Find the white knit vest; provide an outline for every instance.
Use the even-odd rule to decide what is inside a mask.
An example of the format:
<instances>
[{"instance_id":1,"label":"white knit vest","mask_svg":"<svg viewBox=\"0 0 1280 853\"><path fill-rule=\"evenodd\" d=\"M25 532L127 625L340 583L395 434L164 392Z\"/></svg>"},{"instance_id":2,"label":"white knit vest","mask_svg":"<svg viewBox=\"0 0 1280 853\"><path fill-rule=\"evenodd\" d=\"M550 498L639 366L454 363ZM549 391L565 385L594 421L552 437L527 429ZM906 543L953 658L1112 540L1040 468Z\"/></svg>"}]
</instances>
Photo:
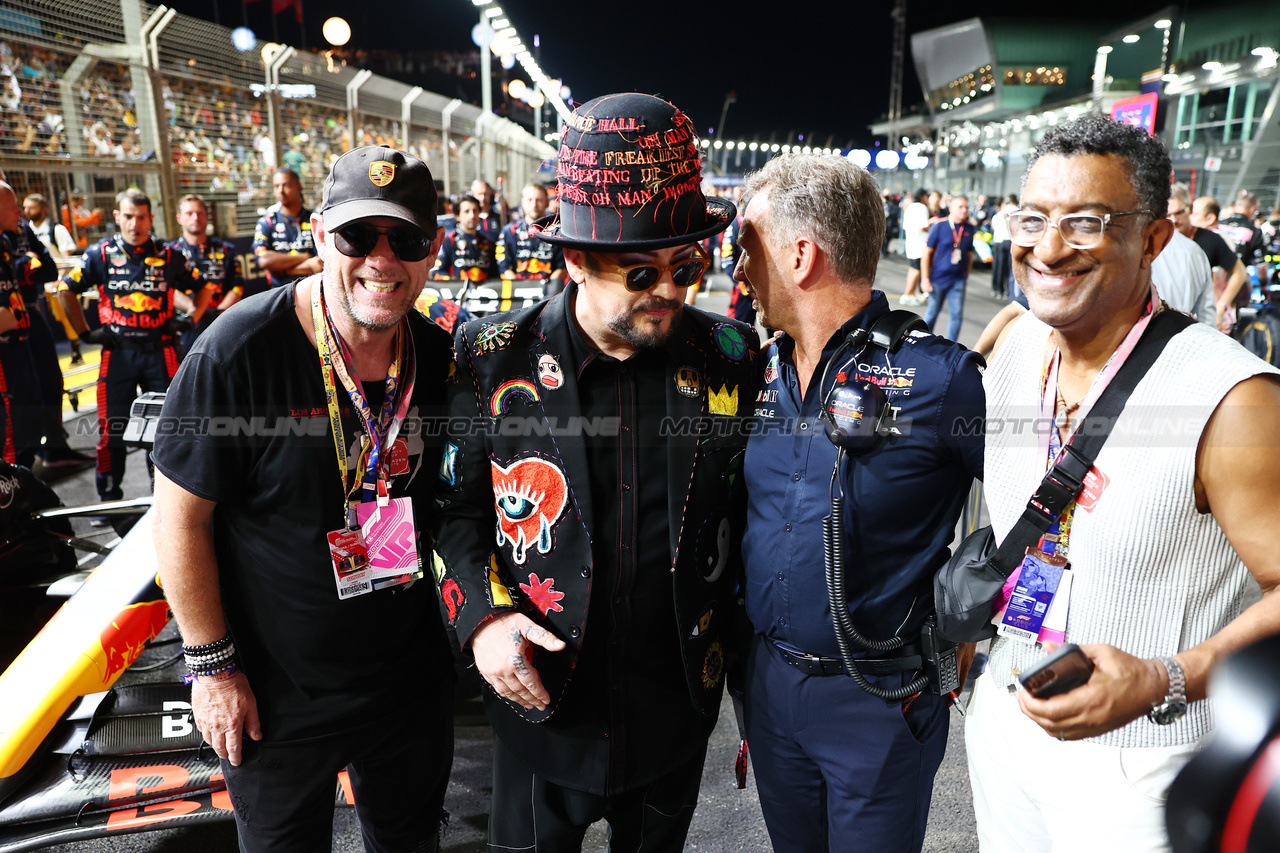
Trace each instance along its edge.
<instances>
[{"instance_id":1,"label":"white knit vest","mask_svg":"<svg viewBox=\"0 0 1280 853\"><path fill-rule=\"evenodd\" d=\"M1090 511L1077 507L1070 532L1068 556L1073 572L1066 633L1068 643L1108 643L1140 658L1171 656L1205 641L1238 615L1253 580L1212 515L1197 512L1194 485L1197 444L1208 420L1228 390L1251 376L1276 370L1215 329L1199 323L1174 336L1131 396L1094 464L1108 482ZM1003 541L1047 470L1038 434L1048 428L1039 422L1040 383L1049 327L1027 313L1016 324L984 377L988 413L984 491L997 541ZM1197 741L1213 727L1209 701L1194 702L1180 722L1160 727L1143 718L1091 741L1115 747L1172 746ZM993 643L987 673L1002 687L1013 682L1012 669L1025 670L1044 654L1039 646L998 637Z\"/></svg>"}]
</instances>

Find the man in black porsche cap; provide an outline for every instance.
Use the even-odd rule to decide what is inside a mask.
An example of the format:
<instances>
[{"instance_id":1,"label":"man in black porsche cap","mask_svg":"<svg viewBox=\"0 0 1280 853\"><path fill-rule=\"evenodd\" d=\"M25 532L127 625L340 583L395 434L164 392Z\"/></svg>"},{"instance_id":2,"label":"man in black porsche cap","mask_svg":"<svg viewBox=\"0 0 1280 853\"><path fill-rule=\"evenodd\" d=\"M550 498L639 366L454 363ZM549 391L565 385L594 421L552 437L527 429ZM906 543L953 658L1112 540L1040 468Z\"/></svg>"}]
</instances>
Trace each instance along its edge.
<instances>
[{"instance_id":1,"label":"man in black porsche cap","mask_svg":"<svg viewBox=\"0 0 1280 853\"><path fill-rule=\"evenodd\" d=\"M535 223L540 239L562 248L570 282L562 293L535 306L467 324L456 337L457 383L450 391L450 426L482 422L487 428L451 433L439 472L443 511L437 518L437 551L444 557L440 586L448 616L488 686L484 702L496 736L489 843L492 850L577 851L588 826L602 817L610 824L611 850L681 850L697 799L708 736L716 722L729 646L728 624L744 514L741 420L755 400L757 339L751 327L684 305L684 296L711 264L698 242L725 229L735 215L732 203L703 196L696 138L691 120L667 101L640 93L601 97L579 107L568 121L559 152L559 214Z\"/></svg>"},{"instance_id":2,"label":"man in black porsche cap","mask_svg":"<svg viewBox=\"0 0 1280 853\"><path fill-rule=\"evenodd\" d=\"M221 760L243 851L313 851L329 849L336 778L346 768L345 790L353 796L367 851L436 851L452 754L452 659L431 581L420 577L432 544L422 533L432 521L441 442L417 425L441 409L451 356L449 335L412 309L441 241L432 176L423 162L391 148L368 146L343 154L325 183L322 207L310 218L324 272L236 303L199 338L171 385L163 414L168 423L154 449L157 471L154 531L162 583L183 637L195 724Z\"/></svg>"}]
</instances>

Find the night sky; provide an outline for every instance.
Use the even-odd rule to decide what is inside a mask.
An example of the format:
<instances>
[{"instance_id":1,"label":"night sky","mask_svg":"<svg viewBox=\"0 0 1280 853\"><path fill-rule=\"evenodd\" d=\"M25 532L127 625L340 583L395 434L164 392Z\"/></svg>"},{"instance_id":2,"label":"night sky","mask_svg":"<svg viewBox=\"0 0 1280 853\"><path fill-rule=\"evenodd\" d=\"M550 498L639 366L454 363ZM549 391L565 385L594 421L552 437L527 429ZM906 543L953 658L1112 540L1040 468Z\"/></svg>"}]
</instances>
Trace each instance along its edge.
<instances>
[{"instance_id":1,"label":"night sky","mask_svg":"<svg viewBox=\"0 0 1280 853\"><path fill-rule=\"evenodd\" d=\"M817 147L871 144L867 125L887 115L893 28L890 0L707 2L700 0L498 0L527 46L536 34L541 38L540 66L551 76L563 78L578 103L611 92L637 90L665 96L691 116L702 134L718 123L726 93L737 92L725 125L726 138L784 141L799 133ZM351 47L397 50L459 50L471 47L470 30L480 17L470 0L385 0L381 3L304 0L307 46L323 45L320 26L330 15L341 15L352 25ZM989 0L978 7L936 0L908 0L904 111L923 100L910 57L910 33L981 15L1026 17L1044 6L1022 0ZM249 26L263 39L271 39L270 0L243 4L237 0L168 0L179 12L212 20L216 11L222 25L239 26L247 10ZM1052 5L1053 17L1091 19L1100 15L1115 18L1115 0L1076 0ZM1164 4L1155 0L1136 0L1115 21L1116 26L1158 11ZM290 9L277 18L278 39L299 46L301 31Z\"/></svg>"}]
</instances>

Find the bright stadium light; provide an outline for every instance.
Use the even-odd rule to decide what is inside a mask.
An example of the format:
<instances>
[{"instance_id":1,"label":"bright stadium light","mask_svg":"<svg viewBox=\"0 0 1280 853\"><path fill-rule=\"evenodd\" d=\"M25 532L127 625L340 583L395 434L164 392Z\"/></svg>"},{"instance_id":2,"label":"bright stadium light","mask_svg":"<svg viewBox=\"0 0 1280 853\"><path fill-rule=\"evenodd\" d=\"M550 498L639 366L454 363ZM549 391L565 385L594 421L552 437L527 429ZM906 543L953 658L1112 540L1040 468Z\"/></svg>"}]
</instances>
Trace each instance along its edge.
<instances>
[{"instance_id":1,"label":"bright stadium light","mask_svg":"<svg viewBox=\"0 0 1280 853\"><path fill-rule=\"evenodd\" d=\"M527 86L523 80L516 78L508 82L508 93L511 97L519 99L526 94Z\"/></svg>"},{"instance_id":2,"label":"bright stadium light","mask_svg":"<svg viewBox=\"0 0 1280 853\"><path fill-rule=\"evenodd\" d=\"M1123 43L1130 44L1137 43L1140 39L1140 35L1136 34L1126 34L1122 39Z\"/></svg>"},{"instance_id":3,"label":"bright stadium light","mask_svg":"<svg viewBox=\"0 0 1280 853\"><path fill-rule=\"evenodd\" d=\"M1172 25L1172 20L1165 18L1157 20L1154 24L1154 28L1159 29L1169 29Z\"/></svg>"},{"instance_id":4,"label":"bright stadium light","mask_svg":"<svg viewBox=\"0 0 1280 853\"><path fill-rule=\"evenodd\" d=\"M864 149L852 149L847 156L855 165L863 168L867 168L873 160L870 152Z\"/></svg>"},{"instance_id":5,"label":"bright stadium light","mask_svg":"<svg viewBox=\"0 0 1280 853\"><path fill-rule=\"evenodd\" d=\"M897 152L890 150L880 150L875 156L875 163L878 168L883 169L893 169L897 167L899 163L899 156Z\"/></svg>"},{"instance_id":6,"label":"bright stadium light","mask_svg":"<svg viewBox=\"0 0 1280 853\"><path fill-rule=\"evenodd\" d=\"M231 34L231 40L234 47L241 52L246 52L252 50L255 46L257 41L255 33L247 27L242 26L233 30Z\"/></svg>"},{"instance_id":7,"label":"bright stadium light","mask_svg":"<svg viewBox=\"0 0 1280 853\"><path fill-rule=\"evenodd\" d=\"M716 150L721 149L724 143L718 139L714 141L713 145Z\"/></svg>"},{"instance_id":8,"label":"bright stadium light","mask_svg":"<svg viewBox=\"0 0 1280 853\"><path fill-rule=\"evenodd\" d=\"M331 46L340 47L346 44L351 38L351 28L347 21L340 17L335 16L327 19L322 26L322 35Z\"/></svg>"},{"instance_id":9,"label":"bright stadium light","mask_svg":"<svg viewBox=\"0 0 1280 853\"><path fill-rule=\"evenodd\" d=\"M748 146L749 150L753 152L757 151L759 146L757 142L752 141Z\"/></svg>"}]
</instances>

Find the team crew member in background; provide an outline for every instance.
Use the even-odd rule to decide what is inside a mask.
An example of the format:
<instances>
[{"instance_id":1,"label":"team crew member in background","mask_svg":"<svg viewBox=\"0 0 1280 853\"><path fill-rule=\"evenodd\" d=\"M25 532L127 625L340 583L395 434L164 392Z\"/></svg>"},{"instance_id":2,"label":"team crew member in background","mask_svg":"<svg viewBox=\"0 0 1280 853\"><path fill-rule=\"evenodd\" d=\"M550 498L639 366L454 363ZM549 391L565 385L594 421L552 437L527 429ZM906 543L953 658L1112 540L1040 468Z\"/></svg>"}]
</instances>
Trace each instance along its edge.
<instances>
[{"instance_id":1,"label":"team crew member in background","mask_svg":"<svg viewBox=\"0 0 1280 853\"><path fill-rule=\"evenodd\" d=\"M1017 210L1017 196L1009 195L1001 200L999 208L993 212L990 221L992 236L992 285L993 295L1002 298L1008 298L1012 267L1011 256L1011 246L1007 216Z\"/></svg>"},{"instance_id":2,"label":"team crew member in background","mask_svg":"<svg viewBox=\"0 0 1280 853\"><path fill-rule=\"evenodd\" d=\"M1216 327L1228 333L1235 321L1234 297L1243 289L1247 293L1247 273L1242 262L1223 238L1208 228L1198 226L1192 222L1193 212L1189 191L1185 185L1174 183L1171 188L1167 209L1167 216L1174 224L1177 231L1195 242L1205 253L1214 276L1213 297L1215 305ZM1216 222L1216 211L1213 215Z\"/></svg>"},{"instance_id":3,"label":"team crew member in background","mask_svg":"<svg viewBox=\"0 0 1280 853\"><path fill-rule=\"evenodd\" d=\"M15 250L10 235L19 225L16 195L8 184L0 182L0 223L6 233L0 234L0 410L0 458L9 463L31 468L40 441L44 415L41 404L41 394L30 341L32 310L24 296L24 282L28 279L30 265L37 262L32 254Z\"/></svg>"},{"instance_id":4,"label":"team crew member in background","mask_svg":"<svg viewBox=\"0 0 1280 853\"><path fill-rule=\"evenodd\" d=\"M70 195L69 204L64 204L61 209L61 217L63 226L70 232L74 221L77 247L81 249L87 247L89 242L88 231L101 225L103 220L104 212L100 207L90 210L84 206L84 195L79 189L73 189Z\"/></svg>"},{"instance_id":5,"label":"team crew member in background","mask_svg":"<svg viewBox=\"0 0 1280 853\"><path fill-rule=\"evenodd\" d=\"M311 211L303 206L301 180L295 171L282 167L273 173L273 190L277 201L257 223L252 248L258 264L266 273L270 288L279 287L297 278L313 274L321 270L321 261L318 257L311 230Z\"/></svg>"},{"instance_id":6,"label":"team crew member in background","mask_svg":"<svg viewBox=\"0 0 1280 853\"><path fill-rule=\"evenodd\" d=\"M1216 293L1221 328L1229 333L1234 326L1239 309L1248 305L1251 297L1251 284L1245 264L1243 250L1221 231L1219 217L1222 209L1215 198L1204 196L1196 199L1192 205L1189 222L1199 230L1195 233L1207 232L1215 234L1235 253L1239 264L1239 276L1234 271L1229 273L1227 282L1221 291ZM1203 245L1214 266L1219 266L1210 250ZM1233 269L1223 266L1227 270Z\"/></svg>"},{"instance_id":7,"label":"team crew member in background","mask_svg":"<svg viewBox=\"0 0 1280 853\"><path fill-rule=\"evenodd\" d=\"M65 226L53 220L49 213L49 203L43 195L31 194L23 200L23 214L35 235L48 250L53 259L69 257L79 252L79 248ZM70 363L74 365L82 363L79 340L74 328L69 323L58 299L49 292L45 302L49 310L50 319L61 325L70 345L72 357ZM56 269L53 276L56 281Z\"/></svg>"},{"instance_id":8,"label":"team crew member in background","mask_svg":"<svg viewBox=\"0 0 1280 853\"><path fill-rule=\"evenodd\" d=\"M184 353L189 351L195 340L221 312L229 308L241 299L244 293L239 261L232 244L218 237L207 234L208 218L207 204L201 196L188 194L181 199L177 216L183 234L170 245L183 254L189 264L199 270L204 280L207 293L207 306L201 317L193 317L194 328L182 335Z\"/></svg>"},{"instance_id":9,"label":"team crew member in background","mask_svg":"<svg viewBox=\"0 0 1280 853\"><path fill-rule=\"evenodd\" d=\"M741 253L739 242L742 217L740 213L722 236L720 252L721 271L732 279ZM733 280L727 316L754 327L756 316L753 299L744 283Z\"/></svg>"},{"instance_id":10,"label":"team crew member in background","mask_svg":"<svg viewBox=\"0 0 1280 853\"><path fill-rule=\"evenodd\" d=\"M476 228L492 241L497 242L502 226L502 202L495 199L494 191L488 183L482 180L475 180L470 187L470 196L478 201L479 215Z\"/></svg>"},{"instance_id":11,"label":"team crew member in background","mask_svg":"<svg viewBox=\"0 0 1280 853\"><path fill-rule=\"evenodd\" d=\"M67 228L60 223L55 223L49 215L49 205L46 198L39 194L30 194L22 202L23 215L37 238L49 251L54 259L73 256L79 249Z\"/></svg>"},{"instance_id":12,"label":"team crew member in background","mask_svg":"<svg viewBox=\"0 0 1280 853\"><path fill-rule=\"evenodd\" d=\"M1261 227L1255 222L1258 206L1257 196L1247 190L1239 190L1231 215L1220 219L1217 232L1234 245L1247 270L1251 267L1259 282L1264 283L1269 279L1266 258L1267 239Z\"/></svg>"},{"instance_id":13,"label":"team crew member in background","mask_svg":"<svg viewBox=\"0 0 1280 853\"><path fill-rule=\"evenodd\" d=\"M566 275L562 249L538 239L530 233L529 227L545 214L547 206L547 191L541 184L529 183L522 189L521 208L524 214L522 221L509 223L502 231L495 248L497 267L502 280L545 280L544 297L551 297L562 290Z\"/></svg>"},{"instance_id":14,"label":"team crew member in background","mask_svg":"<svg viewBox=\"0 0 1280 853\"><path fill-rule=\"evenodd\" d=\"M457 228L446 235L440 249L432 275L432 279L465 281L474 283L485 281L496 276L495 247L494 241L478 230L480 202L472 196L463 196L458 202L456 216Z\"/></svg>"},{"instance_id":15,"label":"team crew member in background","mask_svg":"<svg viewBox=\"0 0 1280 853\"><path fill-rule=\"evenodd\" d=\"M19 463L44 476L57 471L69 471L93 465L93 459L70 449L62 423L63 380L55 344L47 321L39 306L45 284L56 280L57 274L55 262L28 222L22 221L16 196L7 184L0 183L0 229L8 239L12 265L26 320L21 330L28 340L31 362L37 382L36 391L39 406L26 414L34 421L29 425L35 432L34 444L17 446ZM20 382L16 367L10 389ZM26 397L28 389L20 388L17 392ZM5 304L13 301L9 296Z\"/></svg>"},{"instance_id":16,"label":"team crew member in background","mask_svg":"<svg viewBox=\"0 0 1280 853\"><path fill-rule=\"evenodd\" d=\"M756 391L756 337L749 327L684 305L683 295L712 263L697 243L725 229L736 213L733 204L701 194L697 140L691 120L661 98L621 93L584 103L567 121L559 160L561 203L558 217L538 222L543 238L563 248L571 281L561 297L465 326L457 336L458 381L450 395L450 423L499 424L451 436L440 475L445 506L437 524L444 605L487 684L484 703L496 736L490 850L578 851L590 823L607 819L614 851L680 851L698 796L708 736L715 723L721 696L742 525L742 423ZM649 155L684 177L669 197L653 195L633 167L633 183L584 183L599 170L575 168L574 162L607 162L611 155L630 163ZM559 436L519 429L521 423L614 423L615 427ZM707 417L725 431L701 443L695 428Z\"/></svg>"},{"instance_id":17,"label":"team crew member in background","mask_svg":"<svg viewBox=\"0 0 1280 853\"><path fill-rule=\"evenodd\" d=\"M1266 529L1280 497L1280 393L1275 369L1202 324L1192 324L1171 337L1127 401L1074 502L1038 546L1069 562L1072 580L1051 601L1066 628L1056 639L1079 645L1094 667L1085 685L1046 699L1017 688L1019 677L1054 647L1046 630L1033 639L997 636L968 708L966 743L980 847L984 853L1047 853L1051 851L1166 851L1166 788L1213 726L1213 710L1205 695L1213 666L1252 641L1280 632L1280 558ZM1172 165L1162 139L1096 114L1053 127L1031 154L1019 214L1011 219L1014 270L1032 309L1007 327L986 374L985 496L997 542L1008 536L1031 494L1096 402L1162 308L1148 269L1174 230L1166 217ZM1051 425L1047 433L1013 426L1029 412Z\"/></svg>"},{"instance_id":18,"label":"team crew member in background","mask_svg":"<svg viewBox=\"0 0 1280 853\"><path fill-rule=\"evenodd\" d=\"M837 455L821 414L835 385L869 381L888 393L886 433L868 453L845 461L838 477L849 504L843 523L846 603L858 632L877 641L899 636L906 644L895 652L854 651L859 669L876 688L892 690L911 684L921 667L920 629L932 611L932 579L944 562L973 478L982 477L982 440L962 428L983 416L982 359L953 342L917 331L909 334L895 353L869 345L829 364L840 344L854 331L868 329L891 310L885 294L873 289L885 221L873 177L840 156L783 154L749 177L737 277L755 296L763 323L784 333L765 350L764 384L753 408L760 427L749 438L743 466L749 502L743 552L747 614L755 631L746 669L746 725L761 804L774 850L782 853L856 849L910 853L922 848L934 776L945 754L949 698L926 692L890 702L869 695L846 673L832 622L825 572L823 527ZM962 684L972 649L968 646L959 666Z\"/></svg>"},{"instance_id":19,"label":"team crew member in background","mask_svg":"<svg viewBox=\"0 0 1280 853\"><path fill-rule=\"evenodd\" d=\"M947 338L958 341L962 323L966 288L974 257L973 249L974 227L969 221L969 208L967 196L950 197L948 218L933 225L929 232L921 262L921 287L929 299L924 320L932 332L945 300L949 317Z\"/></svg>"},{"instance_id":20,"label":"team crew member in background","mask_svg":"<svg viewBox=\"0 0 1280 853\"><path fill-rule=\"evenodd\" d=\"M933 198L922 189L916 191L910 204L906 206L902 216L904 251L909 266L905 290L899 298L900 303L905 306L917 306L925 303L927 299L916 292L921 278L921 260L925 252L930 226L930 207L925 204L926 199Z\"/></svg>"},{"instance_id":21,"label":"team crew member in background","mask_svg":"<svg viewBox=\"0 0 1280 853\"><path fill-rule=\"evenodd\" d=\"M187 431L158 439L155 538L161 580L183 637L192 683L193 720L221 759L243 852L310 853L331 848L335 776L347 767L366 850L376 853L436 852L452 755L453 661L430 579L419 579L423 561L432 562L430 537L441 440L423 426L443 413L451 338L412 309L442 235L436 225L434 180L424 162L388 147L365 146L342 155L325 182L321 209L311 219L324 272L247 299L202 334L167 396L163 417L323 424L328 429L218 436Z\"/></svg>"},{"instance_id":22,"label":"team crew member in background","mask_svg":"<svg viewBox=\"0 0 1280 853\"><path fill-rule=\"evenodd\" d=\"M199 316L208 302L202 278L179 251L161 244L151 236L153 219L150 201L139 189L129 189L118 194L113 215L120 232L88 248L76 266L64 275L58 296L68 317L82 339L102 345L97 391L99 437L97 451L97 492L103 500L123 499L122 484L125 467L125 450L121 438L137 391L165 391L178 368L176 308L191 316ZM77 295L97 287L100 326L91 333Z\"/></svg>"}]
</instances>

